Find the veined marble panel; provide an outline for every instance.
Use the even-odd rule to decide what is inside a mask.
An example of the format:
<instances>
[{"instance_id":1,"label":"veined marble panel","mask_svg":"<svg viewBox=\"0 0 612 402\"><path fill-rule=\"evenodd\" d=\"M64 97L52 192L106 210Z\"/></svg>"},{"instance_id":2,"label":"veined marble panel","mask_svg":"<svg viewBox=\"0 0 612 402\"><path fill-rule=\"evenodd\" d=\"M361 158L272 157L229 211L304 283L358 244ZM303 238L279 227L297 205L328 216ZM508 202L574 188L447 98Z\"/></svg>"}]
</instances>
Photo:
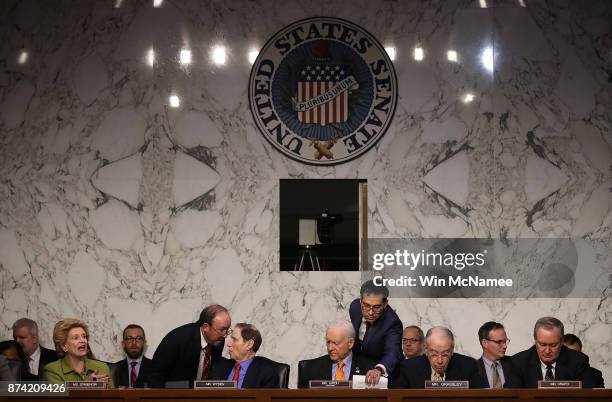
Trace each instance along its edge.
<instances>
[{"instance_id":1,"label":"veined marble panel","mask_svg":"<svg viewBox=\"0 0 612 402\"><path fill-rule=\"evenodd\" d=\"M537 0L334 1L312 0L281 3L273 0L161 1L159 8L146 0L61 1L10 0L0 3L0 328L3 338L10 338L12 321L25 315L39 321L43 344L50 346L53 323L64 317L80 317L90 324L94 352L105 361L121 358L120 330L131 321L144 325L149 339L149 357L165 333L183 323L195 320L203 306L215 302L228 306L234 322L249 321L260 327L264 340L260 354L292 365L292 386L296 385L297 361L325 353L324 328L333 319L347 316L347 308L359 289L359 273L279 273L279 178L367 178L369 235L373 237L585 237L604 247L612 243L612 91L608 82L612 73L612 4L606 0L544 2ZM293 162L271 148L254 126L248 104L249 52L257 50L278 30L295 20L320 15L345 18L364 27L388 47L394 47L400 95L394 121L384 138L361 158L335 167L314 167ZM457 350L479 357L476 331L483 322L493 319L507 325L511 354L531 346L532 325L539 316L554 315L582 339L593 366L602 370L608 387L612 382L612 299L608 291L599 299L434 299L390 300L406 325L449 325L457 335ZM211 56L225 57L225 64L216 64Z\"/></svg>"}]
</instances>

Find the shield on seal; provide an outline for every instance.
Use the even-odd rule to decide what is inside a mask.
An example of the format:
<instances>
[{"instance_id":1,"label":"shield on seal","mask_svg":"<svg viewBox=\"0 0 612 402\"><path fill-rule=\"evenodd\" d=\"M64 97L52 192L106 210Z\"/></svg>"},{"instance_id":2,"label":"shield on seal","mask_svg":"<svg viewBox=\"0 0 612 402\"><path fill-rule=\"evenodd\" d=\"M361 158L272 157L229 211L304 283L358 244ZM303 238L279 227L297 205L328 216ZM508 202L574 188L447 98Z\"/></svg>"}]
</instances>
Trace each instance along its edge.
<instances>
[{"instance_id":1,"label":"shield on seal","mask_svg":"<svg viewBox=\"0 0 612 402\"><path fill-rule=\"evenodd\" d=\"M342 123L346 121L348 116L348 90L340 90L335 86L347 76L345 69L340 65L318 65L307 65L300 69L299 73L297 93L297 100L308 108L308 110L302 111L298 111L298 120L303 123L312 124L319 124L324 126L331 123Z\"/></svg>"}]
</instances>

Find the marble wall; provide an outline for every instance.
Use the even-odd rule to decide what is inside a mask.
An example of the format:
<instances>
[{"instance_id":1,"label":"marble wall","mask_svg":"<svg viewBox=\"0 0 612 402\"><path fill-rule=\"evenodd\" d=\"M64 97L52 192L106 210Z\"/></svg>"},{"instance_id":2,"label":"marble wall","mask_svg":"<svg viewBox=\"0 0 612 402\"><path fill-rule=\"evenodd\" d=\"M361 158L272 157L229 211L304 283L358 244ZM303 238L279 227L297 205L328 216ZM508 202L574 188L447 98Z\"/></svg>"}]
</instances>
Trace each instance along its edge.
<instances>
[{"instance_id":1,"label":"marble wall","mask_svg":"<svg viewBox=\"0 0 612 402\"><path fill-rule=\"evenodd\" d=\"M612 85L612 4L608 1L481 0L387 1L223 1L137 0L59 1L11 0L0 3L0 331L3 339L11 337L10 326L17 317L28 316L40 322L43 343L50 347L52 326L60 317L81 317L91 325L94 352L104 360L120 359L120 330L131 321L143 324L148 334L150 356L166 331L195 319L204 305L215 302L228 306L234 322L249 321L262 328L264 339L261 354L292 364L292 385L297 375L297 361L324 354L323 330L337 316L346 316L348 304L358 293L359 273L295 273L278 271L278 178L367 178L369 190L369 234L373 237L577 237L610 246L612 238ZM295 162L274 151L256 129L249 110L247 88L250 67L248 52L261 46L275 32L295 20L318 15L341 17L363 26L387 46L394 46L400 95L394 121L385 137L363 157L335 167L313 167ZM505 323L511 341L509 354L531 346L532 323L540 316L555 315L582 338L593 365L603 370L607 385L612 384L612 299L608 288L598 299L395 299L390 301L406 325L448 325L457 333L457 350L479 357L476 329L490 318ZM226 46L226 64L214 64L210 55L216 45ZM191 49L191 63L181 64L180 49ZM414 47L423 48L423 60L414 58ZM172 108L169 96L176 95L181 105Z\"/></svg>"}]
</instances>

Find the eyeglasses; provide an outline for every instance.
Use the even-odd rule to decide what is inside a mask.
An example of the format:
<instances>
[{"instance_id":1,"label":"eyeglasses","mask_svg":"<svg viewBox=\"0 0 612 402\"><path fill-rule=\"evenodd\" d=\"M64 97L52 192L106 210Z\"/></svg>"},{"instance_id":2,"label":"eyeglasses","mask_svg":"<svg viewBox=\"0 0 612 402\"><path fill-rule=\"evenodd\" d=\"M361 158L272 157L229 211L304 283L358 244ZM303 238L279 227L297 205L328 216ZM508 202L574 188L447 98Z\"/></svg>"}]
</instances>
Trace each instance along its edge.
<instances>
[{"instance_id":1,"label":"eyeglasses","mask_svg":"<svg viewBox=\"0 0 612 402\"><path fill-rule=\"evenodd\" d=\"M453 354L450 352L443 352L441 353L429 351L428 354L431 358L436 358L441 357L445 359L450 358L450 356Z\"/></svg>"},{"instance_id":2,"label":"eyeglasses","mask_svg":"<svg viewBox=\"0 0 612 402\"><path fill-rule=\"evenodd\" d=\"M496 343L498 346L507 345L510 343L510 339L494 340L486 338L484 338L488 341Z\"/></svg>"},{"instance_id":3,"label":"eyeglasses","mask_svg":"<svg viewBox=\"0 0 612 402\"><path fill-rule=\"evenodd\" d=\"M376 313L381 312L385 306L384 304L372 305L366 304L368 303L361 302L361 307L362 311L372 311Z\"/></svg>"},{"instance_id":4,"label":"eyeglasses","mask_svg":"<svg viewBox=\"0 0 612 402\"><path fill-rule=\"evenodd\" d=\"M416 338L402 338L402 344L414 344L420 342L421 342L421 340Z\"/></svg>"},{"instance_id":5,"label":"eyeglasses","mask_svg":"<svg viewBox=\"0 0 612 402\"><path fill-rule=\"evenodd\" d=\"M452 352L443 352L441 353L433 351L428 351L428 353L429 357L434 358L436 358L441 357L445 359L450 358L450 357L452 354Z\"/></svg>"},{"instance_id":6,"label":"eyeglasses","mask_svg":"<svg viewBox=\"0 0 612 402\"><path fill-rule=\"evenodd\" d=\"M234 331L230 328L226 328L218 329L211 326L211 330L212 329L225 337L230 336L233 332Z\"/></svg>"},{"instance_id":7,"label":"eyeglasses","mask_svg":"<svg viewBox=\"0 0 612 402\"><path fill-rule=\"evenodd\" d=\"M133 342L140 343L144 341L144 337L140 336L133 337L132 336L124 338L124 341L128 343Z\"/></svg>"}]
</instances>

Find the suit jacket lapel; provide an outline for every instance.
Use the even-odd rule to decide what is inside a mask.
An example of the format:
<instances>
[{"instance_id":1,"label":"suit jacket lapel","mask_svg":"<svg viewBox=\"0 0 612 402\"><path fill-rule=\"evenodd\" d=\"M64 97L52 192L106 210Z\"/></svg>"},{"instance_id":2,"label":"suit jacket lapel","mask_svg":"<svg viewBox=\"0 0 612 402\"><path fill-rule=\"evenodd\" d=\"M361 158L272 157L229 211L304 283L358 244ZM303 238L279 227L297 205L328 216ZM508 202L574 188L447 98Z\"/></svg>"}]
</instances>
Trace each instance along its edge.
<instances>
[{"instance_id":1,"label":"suit jacket lapel","mask_svg":"<svg viewBox=\"0 0 612 402\"><path fill-rule=\"evenodd\" d=\"M254 358L250 365L249 365L242 383L242 388L249 388L251 385L251 383L256 383L255 378L258 372L259 371L257 367L259 362L256 356Z\"/></svg>"},{"instance_id":2,"label":"suit jacket lapel","mask_svg":"<svg viewBox=\"0 0 612 402\"><path fill-rule=\"evenodd\" d=\"M477 362L478 371L480 375L485 381L488 386L491 387L491 384L489 384L487 375L486 370L484 364L483 358L482 357L478 359ZM502 362L502 366L503 368L503 364Z\"/></svg>"},{"instance_id":3,"label":"suit jacket lapel","mask_svg":"<svg viewBox=\"0 0 612 402\"><path fill-rule=\"evenodd\" d=\"M327 356L323 363L322 372L326 374L325 375L324 379L331 380L332 378L332 373L333 361Z\"/></svg>"},{"instance_id":4,"label":"suit jacket lapel","mask_svg":"<svg viewBox=\"0 0 612 402\"><path fill-rule=\"evenodd\" d=\"M192 370L192 377L198 380L197 375L199 368L200 354L202 353L201 342L201 337L200 328L195 323L195 329L193 333L189 342L189 349L188 356L193 359L190 365ZM211 349L211 367L212 365L212 347ZM210 374L210 368L209 371Z\"/></svg>"},{"instance_id":5,"label":"suit jacket lapel","mask_svg":"<svg viewBox=\"0 0 612 402\"><path fill-rule=\"evenodd\" d=\"M567 356L566 352L565 354L563 349L561 349L561 351L557 359L555 367L555 379L565 379L569 378L569 376L567 370Z\"/></svg>"},{"instance_id":6,"label":"suit jacket lapel","mask_svg":"<svg viewBox=\"0 0 612 402\"><path fill-rule=\"evenodd\" d=\"M529 373L532 378L535 379L535 385L537 388L537 383L539 380L543 380L542 376L541 363L538 356L534 346L531 352L531 357L529 361L530 362L529 367Z\"/></svg>"}]
</instances>

